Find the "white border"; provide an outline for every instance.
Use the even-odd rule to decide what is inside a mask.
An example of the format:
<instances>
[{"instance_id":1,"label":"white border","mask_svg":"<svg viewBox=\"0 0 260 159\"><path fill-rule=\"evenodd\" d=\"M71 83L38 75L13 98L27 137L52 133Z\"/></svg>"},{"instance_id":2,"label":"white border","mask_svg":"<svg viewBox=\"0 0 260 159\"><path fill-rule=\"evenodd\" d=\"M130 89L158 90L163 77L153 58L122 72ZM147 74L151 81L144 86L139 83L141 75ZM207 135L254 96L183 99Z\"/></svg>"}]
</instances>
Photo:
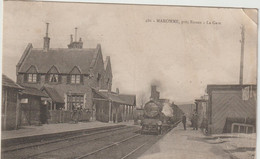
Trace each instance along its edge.
<instances>
[{"instance_id":1,"label":"white border","mask_svg":"<svg viewBox=\"0 0 260 159\"><path fill-rule=\"evenodd\" d=\"M259 22L259 18L260 0L46 0L44 1L63 2L80 2L101 3L110 3L131 4L138 4L159 5L169 5L188 6L194 6L215 7L225 7L246 8L254 8L258 9L258 24ZM0 35L4 35L3 34L3 0L0 0L0 18L1 22L0 29ZM257 133L258 131L257 136L258 136L259 136L259 128L260 118L259 120L260 109L258 109L259 104L257 101ZM0 38L0 59L2 63L2 36ZM257 137L257 140L256 155L258 151L259 153L260 151L259 145L260 141L259 137ZM258 47L260 46L259 43L259 24L258 27ZM1 62L0 68L0 72L2 75L2 64ZM259 64L258 66L258 76L260 72L259 69ZM259 92L257 95L257 99L259 99ZM260 158L259 155L258 155L254 158ZM0 78L0 83L2 82L2 78ZM259 77L257 83L259 83ZM258 88L257 93L260 89ZM258 62L259 60L259 55L258 57ZM0 94L0 99L1 97L1 92ZM259 54L259 50L258 48L258 52ZM38 1L40 0L35 0Z\"/></svg>"}]
</instances>

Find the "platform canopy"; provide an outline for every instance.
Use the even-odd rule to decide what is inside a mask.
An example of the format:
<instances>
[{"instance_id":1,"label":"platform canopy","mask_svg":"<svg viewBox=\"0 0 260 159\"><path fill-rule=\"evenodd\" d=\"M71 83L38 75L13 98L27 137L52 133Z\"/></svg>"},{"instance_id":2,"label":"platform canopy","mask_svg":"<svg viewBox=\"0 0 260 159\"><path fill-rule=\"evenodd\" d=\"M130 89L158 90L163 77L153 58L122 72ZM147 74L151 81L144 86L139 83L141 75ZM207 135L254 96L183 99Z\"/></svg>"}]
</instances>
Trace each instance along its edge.
<instances>
[{"instance_id":1,"label":"platform canopy","mask_svg":"<svg viewBox=\"0 0 260 159\"><path fill-rule=\"evenodd\" d=\"M119 104L128 105L132 105L129 102L125 101L122 99L121 99L119 94L112 92L104 91L100 91L93 89L94 94L93 98L94 100L98 100L111 101Z\"/></svg>"}]
</instances>

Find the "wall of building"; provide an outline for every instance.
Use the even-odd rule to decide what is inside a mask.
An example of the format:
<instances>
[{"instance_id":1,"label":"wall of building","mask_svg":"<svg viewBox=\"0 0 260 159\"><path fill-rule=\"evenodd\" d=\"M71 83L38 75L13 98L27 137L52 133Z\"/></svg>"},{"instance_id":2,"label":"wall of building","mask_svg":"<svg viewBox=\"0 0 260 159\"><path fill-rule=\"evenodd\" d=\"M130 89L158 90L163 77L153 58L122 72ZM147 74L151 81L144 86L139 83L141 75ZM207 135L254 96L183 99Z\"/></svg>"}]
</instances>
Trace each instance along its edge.
<instances>
[{"instance_id":1,"label":"wall of building","mask_svg":"<svg viewBox=\"0 0 260 159\"><path fill-rule=\"evenodd\" d=\"M209 125L210 131L210 133L216 134L218 133L222 133L226 120L227 117L240 118L248 118L248 117L256 119L256 101L253 97L248 100L242 100L242 91L240 90L227 90L225 91L214 91L210 94L209 109L211 111L210 116L210 121L213 123Z\"/></svg>"},{"instance_id":2,"label":"wall of building","mask_svg":"<svg viewBox=\"0 0 260 159\"><path fill-rule=\"evenodd\" d=\"M19 74L17 79L20 79L16 81L19 81L21 85L22 82L22 85L32 87L39 89L40 89L44 86L55 88L60 94L64 99L65 103L67 102L66 97L66 96L69 91L72 93L81 93L85 94L85 108L88 109L92 109L93 102L92 99L92 90L90 87L90 86L94 88L98 87L98 84L96 78L97 78L97 74L92 78L87 77L89 76L83 76L83 83L81 84L71 84L67 83L67 75L62 75L60 83L53 83L53 84L45 82L45 75L41 75L40 81L36 83L28 83L23 81L24 77L23 78L24 74ZM101 71L102 71L102 69L98 70ZM65 106L66 108L66 103Z\"/></svg>"},{"instance_id":3,"label":"wall of building","mask_svg":"<svg viewBox=\"0 0 260 159\"><path fill-rule=\"evenodd\" d=\"M41 101L41 97L36 96L22 95L21 98L26 98L28 99L28 103L22 103L20 104L21 108L20 110L21 112L20 120L20 125L36 125L40 123L40 113Z\"/></svg>"},{"instance_id":4,"label":"wall of building","mask_svg":"<svg viewBox=\"0 0 260 159\"><path fill-rule=\"evenodd\" d=\"M112 71L111 66L109 61L108 67L107 65L106 69L104 73L104 76L102 85L102 89L110 90L111 91L113 76L112 75Z\"/></svg>"},{"instance_id":5,"label":"wall of building","mask_svg":"<svg viewBox=\"0 0 260 159\"><path fill-rule=\"evenodd\" d=\"M16 127L16 116L17 110L16 112L17 102L17 97L18 91L16 89L6 88L8 87L3 87L2 92L2 129L5 130L5 129L8 130L15 129Z\"/></svg>"},{"instance_id":6,"label":"wall of building","mask_svg":"<svg viewBox=\"0 0 260 159\"><path fill-rule=\"evenodd\" d=\"M107 101L98 100L100 101L95 101L96 107L96 120L103 122L109 122L109 102Z\"/></svg>"},{"instance_id":7,"label":"wall of building","mask_svg":"<svg viewBox=\"0 0 260 159\"><path fill-rule=\"evenodd\" d=\"M67 123L71 121L72 120L71 118L72 112L70 111L57 110L48 111L50 112L50 118L48 120L49 123ZM79 121L89 121L91 116L91 113L84 111L82 111L79 117Z\"/></svg>"}]
</instances>

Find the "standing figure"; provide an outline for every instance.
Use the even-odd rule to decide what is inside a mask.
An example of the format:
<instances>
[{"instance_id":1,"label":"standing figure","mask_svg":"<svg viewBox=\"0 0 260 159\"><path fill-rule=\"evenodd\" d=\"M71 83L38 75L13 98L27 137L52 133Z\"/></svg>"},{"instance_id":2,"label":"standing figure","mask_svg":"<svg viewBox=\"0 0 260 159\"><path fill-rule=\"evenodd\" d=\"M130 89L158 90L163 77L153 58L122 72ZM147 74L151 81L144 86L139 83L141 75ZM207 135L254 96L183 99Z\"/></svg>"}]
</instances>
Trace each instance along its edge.
<instances>
[{"instance_id":1,"label":"standing figure","mask_svg":"<svg viewBox=\"0 0 260 159\"><path fill-rule=\"evenodd\" d=\"M77 112L77 106L74 104L72 108L71 116L71 120L75 123L77 123L77 114L78 110Z\"/></svg>"},{"instance_id":2,"label":"standing figure","mask_svg":"<svg viewBox=\"0 0 260 159\"><path fill-rule=\"evenodd\" d=\"M186 118L185 113L182 117L182 121L184 129L185 131L186 129Z\"/></svg>"},{"instance_id":3,"label":"standing figure","mask_svg":"<svg viewBox=\"0 0 260 159\"><path fill-rule=\"evenodd\" d=\"M191 123L191 127L194 128L194 115L193 113L190 119Z\"/></svg>"},{"instance_id":4,"label":"standing figure","mask_svg":"<svg viewBox=\"0 0 260 159\"><path fill-rule=\"evenodd\" d=\"M196 112L194 115L194 125L193 130L198 130L198 114Z\"/></svg>"}]
</instances>

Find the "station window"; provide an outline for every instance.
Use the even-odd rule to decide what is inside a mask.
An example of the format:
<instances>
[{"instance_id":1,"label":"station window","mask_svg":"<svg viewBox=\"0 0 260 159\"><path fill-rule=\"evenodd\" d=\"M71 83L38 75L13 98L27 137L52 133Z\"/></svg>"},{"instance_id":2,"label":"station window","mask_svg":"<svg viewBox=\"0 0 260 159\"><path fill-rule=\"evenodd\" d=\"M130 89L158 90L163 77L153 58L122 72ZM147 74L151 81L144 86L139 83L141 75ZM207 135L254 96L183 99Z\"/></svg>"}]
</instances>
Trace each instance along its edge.
<instances>
[{"instance_id":1,"label":"station window","mask_svg":"<svg viewBox=\"0 0 260 159\"><path fill-rule=\"evenodd\" d=\"M28 74L28 82L32 83L36 83L37 81L37 74Z\"/></svg>"},{"instance_id":2,"label":"station window","mask_svg":"<svg viewBox=\"0 0 260 159\"><path fill-rule=\"evenodd\" d=\"M81 75L71 75L71 83L74 84L80 84L80 81Z\"/></svg>"},{"instance_id":3,"label":"station window","mask_svg":"<svg viewBox=\"0 0 260 159\"><path fill-rule=\"evenodd\" d=\"M68 110L72 110L78 108L76 107L80 107L83 108L84 100L84 95L68 95L68 99L67 97L68 103L67 101L68 106Z\"/></svg>"},{"instance_id":4,"label":"station window","mask_svg":"<svg viewBox=\"0 0 260 159\"><path fill-rule=\"evenodd\" d=\"M58 74L50 74L49 78L49 82L55 83L59 81Z\"/></svg>"}]
</instances>

